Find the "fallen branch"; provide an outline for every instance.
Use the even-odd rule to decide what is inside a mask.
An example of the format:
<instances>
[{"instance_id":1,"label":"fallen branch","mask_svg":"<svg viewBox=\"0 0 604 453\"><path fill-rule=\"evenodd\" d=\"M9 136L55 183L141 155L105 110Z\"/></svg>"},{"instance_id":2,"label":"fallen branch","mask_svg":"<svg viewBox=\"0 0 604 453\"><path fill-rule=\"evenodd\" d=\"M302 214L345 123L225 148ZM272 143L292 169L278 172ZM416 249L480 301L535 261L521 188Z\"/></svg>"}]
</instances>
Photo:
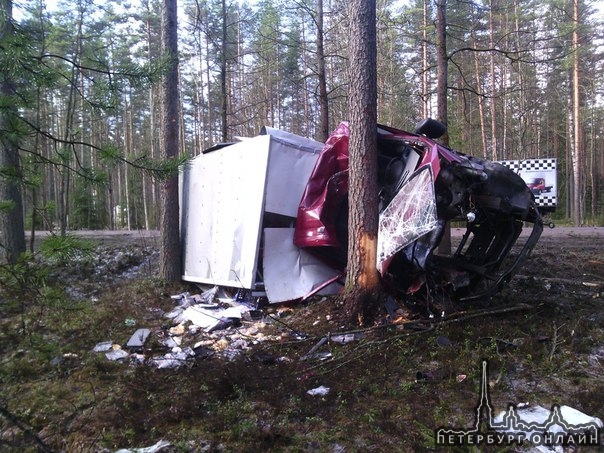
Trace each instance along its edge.
<instances>
[{"instance_id":1,"label":"fallen branch","mask_svg":"<svg viewBox=\"0 0 604 453\"><path fill-rule=\"evenodd\" d=\"M372 346L391 342L394 340L415 335L423 334L434 331L438 327L444 325L462 322L479 317L495 315L533 309L534 305L524 304L518 304L513 306L494 309L484 309L473 311L465 312L461 315L451 319L437 320L432 320L429 326L422 329L408 330L405 332L382 339L363 342L361 341L358 346L348 353L341 357L325 360L320 363L304 369L304 373L323 367L327 364L333 364L340 361L324 373L332 372L353 361L363 356L365 352L360 350ZM365 332L387 327L403 327L419 326L416 320L403 323L375 326L369 328L345 332L338 332L338 335L342 335ZM326 342L322 340L311 350L314 352ZM353 357L349 357L357 351L361 352ZM324 339L330 338L331 334L328 334Z\"/></svg>"}]
</instances>

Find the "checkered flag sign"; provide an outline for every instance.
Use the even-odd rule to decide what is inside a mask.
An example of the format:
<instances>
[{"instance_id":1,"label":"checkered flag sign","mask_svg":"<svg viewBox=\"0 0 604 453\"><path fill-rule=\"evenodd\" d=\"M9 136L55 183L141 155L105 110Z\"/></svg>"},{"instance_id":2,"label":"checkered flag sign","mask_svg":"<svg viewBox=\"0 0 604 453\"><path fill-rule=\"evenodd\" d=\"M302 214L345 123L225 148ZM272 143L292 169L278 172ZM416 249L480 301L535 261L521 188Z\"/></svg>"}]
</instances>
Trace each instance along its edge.
<instances>
[{"instance_id":1,"label":"checkered flag sign","mask_svg":"<svg viewBox=\"0 0 604 453\"><path fill-rule=\"evenodd\" d=\"M520 175L531 190L535 196L537 206L546 210L554 210L557 204L557 178L556 174L557 162L557 158L539 158L538 159L510 160L498 161L503 165Z\"/></svg>"}]
</instances>

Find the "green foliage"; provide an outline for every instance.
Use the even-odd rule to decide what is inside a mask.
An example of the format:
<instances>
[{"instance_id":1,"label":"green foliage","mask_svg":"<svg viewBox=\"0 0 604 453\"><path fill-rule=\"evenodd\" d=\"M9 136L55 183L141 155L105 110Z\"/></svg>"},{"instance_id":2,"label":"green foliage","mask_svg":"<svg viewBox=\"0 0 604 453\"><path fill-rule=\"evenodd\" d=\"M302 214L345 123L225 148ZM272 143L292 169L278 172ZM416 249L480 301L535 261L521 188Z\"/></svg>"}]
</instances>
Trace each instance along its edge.
<instances>
[{"instance_id":1,"label":"green foliage","mask_svg":"<svg viewBox=\"0 0 604 453\"><path fill-rule=\"evenodd\" d=\"M40 270L34 265L33 255L29 254L23 254L15 265L10 265L7 264L0 266L0 288L5 291L11 294L15 294L36 288L44 285L46 275L46 271Z\"/></svg>"},{"instance_id":2,"label":"green foliage","mask_svg":"<svg viewBox=\"0 0 604 453\"><path fill-rule=\"evenodd\" d=\"M73 235L55 235L53 234L43 239L40 249L41 254L50 264L66 264L75 259L90 258L94 249L95 244L93 241Z\"/></svg>"},{"instance_id":3,"label":"green foliage","mask_svg":"<svg viewBox=\"0 0 604 453\"><path fill-rule=\"evenodd\" d=\"M102 229L104 225L104 219L98 202L96 202L93 195L100 182L106 181L106 175L96 175L98 179L94 179L93 175L88 179L82 178L74 188L74 202L75 206L73 210L71 222L74 229Z\"/></svg>"},{"instance_id":4,"label":"green foliage","mask_svg":"<svg viewBox=\"0 0 604 453\"><path fill-rule=\"evenodd\" d=\"M116 164L121 160L123 155L123 151L118 147L113 144L107 143L99 148L99 157L102 162L110 166L114 166Z\"/></svg>"},{"instance_id":5,"label":"green foliage","mask_svg":"<svg viewBox=\"0 0 604 453\"><path fill-rule=\"evenodd\" d=\"M10 200L0 200L0 212L13 210L15 205L14 201Z\"/></svg>"},{"instance_id":6,"label":"green foliage","mask_svg":"<svg viewBox=\"0 0 604 453\"><path fill-rule=\"evenodd\" d=\"M169 178L178 174L179 168L190 160L186 155L182 154L178 157L173 159L153 159L147 156L143 156L136 158L129 163L154 177L160 180L164 180Z\"/></svg>"}]
</instances>

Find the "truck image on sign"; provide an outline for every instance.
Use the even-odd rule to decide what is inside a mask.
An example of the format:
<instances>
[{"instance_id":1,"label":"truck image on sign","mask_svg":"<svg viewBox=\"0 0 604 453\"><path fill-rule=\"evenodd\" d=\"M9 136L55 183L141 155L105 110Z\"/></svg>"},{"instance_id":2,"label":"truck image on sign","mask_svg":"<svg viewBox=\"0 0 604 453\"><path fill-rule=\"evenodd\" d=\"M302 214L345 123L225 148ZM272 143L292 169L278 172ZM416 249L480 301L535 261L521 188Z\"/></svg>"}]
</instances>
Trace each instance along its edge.
<instances>
[{"instance_id":1,"label":"truck image on sign","mask_svg":"<svg viewBox=\"0 0 604 453\"><path fill-rule=\"evenodd\" d=\"M535 195L539 195L544 192L550 193L553 187L552 185L546 185L545 178L539 177L533 179L526 184Z\"/></svg>"}]
</instances>

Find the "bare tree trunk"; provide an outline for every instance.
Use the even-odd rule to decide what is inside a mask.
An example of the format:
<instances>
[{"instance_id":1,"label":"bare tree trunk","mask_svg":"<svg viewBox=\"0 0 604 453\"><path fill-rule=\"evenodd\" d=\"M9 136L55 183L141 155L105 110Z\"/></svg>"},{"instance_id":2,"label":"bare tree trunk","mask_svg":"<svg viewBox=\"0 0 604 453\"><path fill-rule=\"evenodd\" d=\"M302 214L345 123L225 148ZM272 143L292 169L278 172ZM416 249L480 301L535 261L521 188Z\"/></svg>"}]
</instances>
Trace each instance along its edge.
<instances>
[{"instance_id":1,"label":"bare tree trunk","mask_svg":"<svg viewBox=\"0 0 604 453\"><path fill-rule=\"evenodd\" d=\"M156 129L156 96L153 88L149 88L148 98L150 117L150 145L150 153L153 159L159 158L158 148L156 145L157 134ZM151 9L151 5L149 0L145 2L147 18L146 26L147 36L147 56L148 62L150 65L153 59L152 48L152 36ZM152 205L158 206L157 200L159 200L157 184L154 179L149 179L143 174L144 182L149 180L150 188L150 197ZM150 214L146 206L145 211L145 223L148 230L150 226ZM158 224L157 209L154 213L153 224L155 228ZM148 194L145 191L145 201Z\"/></svg>"},{"instance_id":2,"label":"bare tree trunk","mask_svg":"<svg viewBox=\"0 0 604 453\"><path fill-rule=\"evenodd\" d=\"M207 130L208 146L214 143L214 136L213 131L214 127L213 120L214 122L212 111L213 113L212 80L211 69L213 64L211 60L211 44L209 39L207 39L205 48L205 72L207 83ZM209 13L206 10L204 17L205 21L205 25L209 30L210 24Z\"/></svg>"},{"instance_id":3,"label":"bare tree trunk","mask_svg":"<svg viewBox=\"0 0 604 453\"><path fill-rule=\"evenodd\" d=\"M597 167L596 150L596 137L595 130L596 120L593 107L591 110L591 121L592 126L590 136L590 146L589 169L589 177L591 185L591 189L590 208L592 224L597 225L596 221L597 217L597 204L598 180L596 176Z\"/></svg>"},{"instance_id":4,"label":"bare tree trunk","mask_svg":"<svg viewBox=\"0 0 604 453\"><path fill-rule=\"evenodd\" d=\"M437 66L437 110L438 120L447 125L448 123L448 106L447 101L448 79L448 59L446 43L446 29L447 25L446 18L446 12L447 0L436 0L437 16L436 24ZM447 223L444 234L438 249L439 254L447 255L451 253L451 239L450 224ZM449 136L447 131L441 140L447 146L449 142Z\"/></svg>"},{"instance_id":5,"label":"bare tree trunk","mask_svg":"<svg viewBox=\"0 0 604 453\"><path fill-rule=\"evenodd\" d=\"M307 76L303 80L303 103L304 125L304 135L311 138L311 120L309 100L309 82ZM302 44L303 48L302 53L302 61L303 67L309 67L308 58L308 51L306 43L306 30L305 25L303 20L301 24L302 30ZM321 137L317 136L317 140L321 141Z\"/></svg>"},{"instance_id":6,"label":"bare tree trunk","mask_svg":"<svg viewBox=\"0 0 604 453\"><path fill-rule=\"evenodd\" d=\"M446 125L448 124L447 117L448 106L447 101L448 77L448 59L446 43L446 10L447 0L437 0L436 5L437 10L436 29L437 79L437 112L438 120ZM448 143L448 133L440 139L447 145Z\"/></svg>"},{"instance_id":7,"label":"bare tree trunk","mask_svg":"<svg viewBox=\"0 0 604 453\"><path fill-rule=\"evenodd\" d=\"M430 89L429 84L428 37L428 26L429 22L428 7L428 0L424 0L423 5L423 29L422 52L422 96L423 100L422 107L422 115L424 119L431 115L430 110L430 100L429 95Z\"/></svg>"},{"instance_id":8,"label":"bare tree trunk","mask_svg":"<svg viewBox=\"0 0 604 453\"><path fill-rule=\"evenodd\" d=\"M7 173L0 178L0 200L10 202L10 206L0 212L3 254L7 262L13 264L17 262L19 255L25 252L26 248L23 217L23 200L21 186L21 168L18 144L10 135L3 133L0 137L0 168ZM0 0L0 40L14 33L12 22L12 0ZM14 87L9 74L2 73L4 69L0 68L0 93L4 99L15 95ZM14 107L0 110L0 131L10 131L10 116L18 114Z\"/></svg>"},{"instance_id":9,"label":"bare tree trunk","mask_svg":"<svg viewBox=\"0 0 604 453\"><path fill-rule=\"evenodd\" d=\"M573 19L574 27L572 35L573 57L573 67L572 71L573 77L573 143L571 151L572 157L573 192L572 203L572 216L575 226L581 226L583 222L582 207L582 197L583 187L581 170L582 164L583 130L581 124L581 96L580 73L580 50L579 33L578 28L580 23L579 10L579 0L573 0Z\"/></svg>"},{"instance_id":10,"label":"bare tree trunk","mask_svg":"<svg viewBox=\"0 0 604 453\"><path fill-rule=\"evenodd\" d=\"M346 291L349 297L346 303L347 312L351 319L357 318L363 324L363 312L370 309L380 282L376 266L378 218L377 174L377 65L376 20L376 0L350 0L349 5L350 28L349 35L349 54L350 58L349 75L350 82L349 95L350 134L349 153L349 231L348 268Z\"/></svg>"},{"instance_id":11,"label":"bare tree trunk","mask_svg":"<svg viewBox=\"0 0 604 453\"><path fill-rule=\"evenodd\" d=\"M491 92L490 108L491 118L491 143L490 160L496 160L498 155L497 144L496 113L496 106L495 97L496 91L495 68L495 53L491 50L490 55ZM491 49L494 49L494 35L495 31L493 13L493 0L490 0L489 17L490 43Z\"/></svg>"},{"instance_id":12,"label":"bare tree trunk","mask_svg":"<svg viewBox=\"0 0 604 453\"><path fill-rule=\"evenodd\" d=\"M323 0L317 0L317 11L316 15L317 19L316 23L317 27L317 47L316 51L317 55L318 80L319 88L319 105L320 111L319 128L317 138L318 141L325 142L329 135L329 109L326 72L324 44L324 21Z\"/></svg>"},{"instance_id":13,"label":"bare tree trunk","mask_svg":"<svg viewBox=\"0 0 604 453\"><path fill-rule=\"evenodd\" d=\"M162 136L163 153L165 158L173 159L179 155L179 113L178 68L177 0L163 0L162 21L162 51L170 58L170 65L163 81L163 94L164 126ZM179 221L178 174L169 177L163 184L161 208L161 223L160 277L168 281L179 281L181 277L181 261Z\"/></svg>"},{"instance_id":14,"label":"bare tree trunk","mask_svg":"<svg viewBox=\"0 0 604 453\"><path fill-rule=\"evenodd\" d=\"M572 202L574 190L573 175L572 171L573 165L573 158L572 143L573 131L571 114L570 112L566 114L565 123L566 133L569 138L566 142L565 151L565 157L567 164L565 167L565 179L567 182L566 200L565 207L566 205L565 217L570 218L572 214ZM569 106L569 110L571 110L571 106Z\"/></svg>"},{"instance_id":15,"label":"bare tree trunk","mask_svg":"<svg viewBox=\"0 0 604 453\"><path fill-rule=\"evenodd\" d=\"M128 159L128 154L132 155L134 150L132 116L132 104L130 101L130 108L126 107L124 113L125 150L126 156ZM124 186L126 210L126 227L129 232L131 229L131 205L135 204L131 200L130 195L129 166L125 164L124 171Z\"/></svg>"},{"instance_id":16,"label":"bare tree trunk","mask_svg":"<svg viewBox=\"0 0 604 453\"><path fill-rule=\"evenodd\" d=\"M69 221L69 208L71 177L69 168L72 154L76 151L68 144L63 147L60 157L64 165L60 172L61 179L60 184L60 190L58 202L59 216L59 227L61 236L66 235ZM73 65L69 82L70 84L66 110L64 118L64 126L63 137L64 143L70 143L75 113L75 102L79 73L78 65ZM76 46L77 52L75 58L78 61L82 55L82 26L84 14L84 8L80 2L78 9L78 27L76 37Z\"/></svg>"},{"instance_id":17,"label":"bare tree trunk","mask_svg":"<svg viewBox=\"0 0 604 453\"><path fill-rule=\"evenodd\" d=\"M487 160L486 126L484 112L484 99L481 81L481 72L479 62L479 52L475 51L473 53L477 99L479 110L479 117L481 136L481 145L483 158ZM476 34L477 25L475 15L474 6L472 6L472 19L473 25L471 35L472 33L473 47L478 50L478 40Z\"/></svg>"},{"instance_id":18,"label":"bare tree trunk","mask_svg":"<svg viewBox=\"0 0 604 453\"><path fill-rule=\"evenodd\" d=\"M222 52L220 64L220 77L222 102L221 107L222 131L221 139L223 143L226 143L228 139L228 100L227 77L227 49L228 51L227 40L228 36L227 29L227 15L226 0L221 0L222 16L222 41L221 46Z\"/></svg>"}]
</instances>

